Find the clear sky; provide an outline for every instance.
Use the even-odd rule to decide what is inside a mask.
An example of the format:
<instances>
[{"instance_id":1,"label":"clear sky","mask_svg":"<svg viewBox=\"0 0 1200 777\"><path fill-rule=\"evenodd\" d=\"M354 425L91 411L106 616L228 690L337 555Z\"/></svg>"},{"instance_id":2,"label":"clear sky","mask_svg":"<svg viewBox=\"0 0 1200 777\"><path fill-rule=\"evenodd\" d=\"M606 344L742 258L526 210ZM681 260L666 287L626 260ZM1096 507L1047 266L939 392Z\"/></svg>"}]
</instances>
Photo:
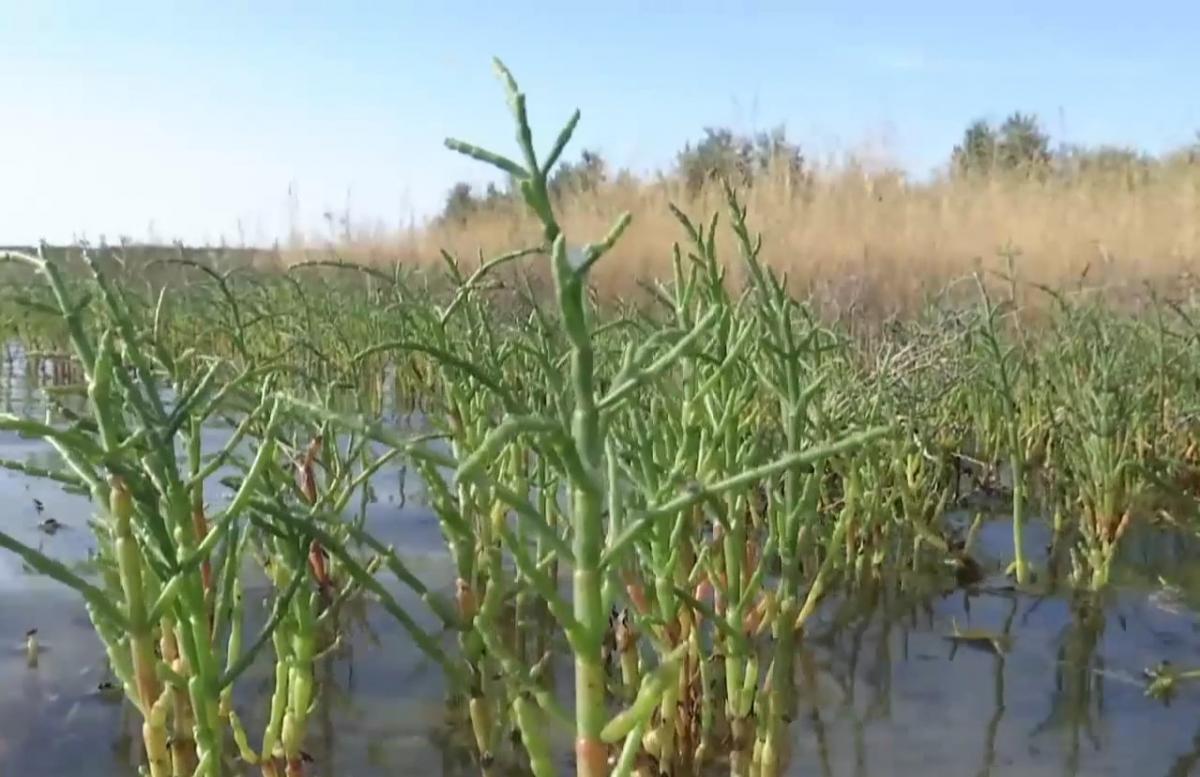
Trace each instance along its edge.
<instances>
[{"instance_id":1,"label":"clear sky","mask_svg":"<svg viewBox=\"0 0 1200 777\"><path fill-rule=\"evenodd\" d=\"M546 143L575 106L584 111L576 146L597 147L615 164L641 170L666 165L680 146L711 124L751 131L785 123L792 138L819 156L882 138L895 158L918 174L942 162L970 119L1020 110L1038 113L1056 141L1133 144L1155 152L1189 141L1200 126L1200 2L1046 0L1042 2L878 0L839 3L634 0L598 2L275 2L87 2L80 0L0 0L0 242L128 236L199 241L270 241L294 219L307 229L321 228L323 211L349 209L355 219L397 226L431 214L455 180L489 181L486 170L443 149L448 133L509 151L513 142L502 94L489 66L493 53L508 62L529 97L535 126Z\"/></svg>"}]
</instances>

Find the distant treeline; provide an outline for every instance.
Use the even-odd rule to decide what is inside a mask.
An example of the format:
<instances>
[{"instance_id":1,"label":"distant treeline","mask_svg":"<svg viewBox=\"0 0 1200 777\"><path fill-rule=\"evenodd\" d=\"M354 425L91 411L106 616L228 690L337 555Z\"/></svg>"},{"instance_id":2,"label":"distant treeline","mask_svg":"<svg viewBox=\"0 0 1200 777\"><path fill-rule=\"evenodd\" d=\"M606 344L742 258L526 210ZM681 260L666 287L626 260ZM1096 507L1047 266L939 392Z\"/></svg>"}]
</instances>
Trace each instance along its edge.
<instances>
[{"instance_id":1,"label":"distant treeline","mask_svg":"<svg viewBox=\"0 0 1200 777\"><path fill-rule=\"evenodd\" d=\"M999 124L980 119L973 122L965 129L962 140L953 148L941 179L972 176L1017 175L1046 178L1097 175L1124 177L1131 186L1145 181L1157 170L1200 164L1200 131L1192 142L1159 157L1134 148L1114 145L1087 146L1060 144L1056 147L1036 116L1015 111ZM792 183L795 192L804 192L815 171L799 145L789 139L783 126L770 131L747 135L728 128L705 128L701 139L683 145L669 168L656 174L656 178L682 184L686 192L696 195L714 178L726 179L740 187L752 187L756 180L770 173L775 181L782 175ZM549 184L556 198L592 193L606 185L638 182L636 175L626 170L615 171L597 150L583 150L577 159L560 164ZM512 203L515 186L490 184L481 191L462 181L450 188L438 220L444 224L462 223L481 212ZM904 178L902 170L888 170L890 176Z\"/></svg>"}]
</instances>

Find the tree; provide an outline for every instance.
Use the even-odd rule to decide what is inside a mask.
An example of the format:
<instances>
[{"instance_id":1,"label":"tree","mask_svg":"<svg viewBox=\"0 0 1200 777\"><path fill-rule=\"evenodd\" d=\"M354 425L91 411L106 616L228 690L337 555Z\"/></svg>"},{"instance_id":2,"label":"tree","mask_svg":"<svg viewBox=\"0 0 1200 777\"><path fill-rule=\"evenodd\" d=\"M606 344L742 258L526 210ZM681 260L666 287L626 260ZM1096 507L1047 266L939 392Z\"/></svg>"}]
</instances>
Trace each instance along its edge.
<instances>
[{"instance_id":1,"label":"tree","mask_svg":"<svg viewBox=\"0 0 1200 777\"><path fill-rule=\"evenodd\" d=\"M437 219L443 223L463 224L472 216L484 211L495 209L513 198L514 187L510 184L508 190L502 190L495 183L489 182L482 195L476 195L470 183L458 182L448 191L442 212Z\"/></svg>"},{"instance_id":2,"label":"tree","mask_svg":"<svg viewBox=\"0 0 1200 777\"><path fill-rule=\"evenodd\" d=\"M440 218L444 222L464 223L477 209L478 205L474 197L471 185L465 182L458 182L451 188L447 194Z\"/></svg>"},{"instance_id":3,"label":"tree","mask_svg":"<svg viewBox=\"0 0 1200 777\"><path fill-rule=\"evenodd\" d=\"M576 162L562 162L547 183L552 195L560 198L565 196L593 192L608 181L608 165L599 152L585 149L581 152L580 159Z\"/></svg>"},{"instance_id":4,"label":"tree","mask_svg":"<svg viewBox=\"0 0 1200 777\"><path fill-rule=\"evenodd\" d=\"M788 175L801 176L804 170L804 158L798 146L788 141L784 128L780 127L770 131L750 136L738 134L727 128L704 128L705 137L694 146L689 142L677 155L677 171L689 191L694 194L701 190L707 181L714 178L725 179L735 186L752 186L756 178L770 169L785 169Z\"/></svg>"},{"instance_id":5,"label":"tree","mask_svg":"<svg viewBox=\"0 0 1200 777\"><path fill-rule=\"evenodd\" d=\"M804 158L798 145L792 143L787 139L785 127L780 126L768 132L755 135L755 155L756 173L765 173L772 169L783 172L793 180L799 180L804 174Z\"/></svg>"},{"instance_id":6,"label":"tree","mask_svg":"<svg viewBox=\"0 0 1200 777\"><path fill-rule=\"evenodd\" d=\"M1001 126L999 132L1000 140L998 145L999 161L1005 169L1030 169L1043 167L1050 162L1049 136L1042 131L1036 116L1015 112L1009 116Z\"/></svg>"},{"instance_id":7,"label":"tree","mask_svg":"<svg viewBox=\"0 0 1200 777\"><path fill-rule=\"evenodd\" d=\"M996 167L998 139L992 127L985 120L976 120L969 125L964 134L963 142L954 148L952 158L954 170L959 173L983 173L993 171Z\"/></svg>"},{"instance_id":8,"label":"tree","mask_svg":"<svg viewBox=\"0 0 1200 777\"><path fill-rule=\"evenodd\" d=\"M977 174L998 171L1035 171L1044 170L1051 160L1048 135L1043 132L1035 115L1014 112L997 128L993 128L986 120L977 120L971 123L965 131L962 143L956 146L952 154L952 166L955 172L961 174Z\"/></svg>"}]
</instances>

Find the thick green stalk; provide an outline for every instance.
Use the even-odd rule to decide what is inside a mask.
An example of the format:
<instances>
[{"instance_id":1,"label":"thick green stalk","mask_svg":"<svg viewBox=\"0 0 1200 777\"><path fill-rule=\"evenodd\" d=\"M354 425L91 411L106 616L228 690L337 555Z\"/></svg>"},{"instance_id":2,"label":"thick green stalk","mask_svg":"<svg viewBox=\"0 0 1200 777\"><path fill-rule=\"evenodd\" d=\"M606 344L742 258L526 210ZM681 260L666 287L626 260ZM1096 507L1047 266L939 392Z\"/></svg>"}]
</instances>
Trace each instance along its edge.
<instances>
[{"instance_id":1,"label":"thick green stalk","mask_svg":"<svg viewBox=\"0 0 1200 777\"><path fill-rule=\"evenodd\" d=\"M603 639L608 626L602 595L603 575L601 564L604 536L602 476L605 471L604 449L595 397L594 354L587 317L584 283L585 275L570 266L566 254L565 238L560 234L555 237L552 253L559 305L570 347L571 379L574 403L571 431L582 477L573 477L571 483L574 569L573 588L575 620L582 626L583 638L575 645L576 739L577 774L581 777L604 777L608 772L607 750L600 736L606 721L605 675L602 658Z\"/></svg>"},{"instance_id":2,"label":"thick green stalk","mask_svg":"<svg viewBox=\"0 0 1200 777\"><path fill-rule=\"evenodd\" d=\"M295 630L292 635L293 649L287 661L289 674L287 707L282 722L281 741L286 762L286 774L290 777L301 777L303 770L303 748L308 720L313 702L313 662L315 651L314 613L319 603L319 594L314 589L308 596L296 595L292 602L292 614L295 624ZM302 574L303 562L296 560L294 564L293 574Z\"/></svg>"},{"instance_id":3,"label":"thick green stalk","mask_svg":"<svg viewBox=\"0 0 1200 777\"><path fill-rule=\"evenodd\" d=\"M1013 452L1010 457L1010 467L1012 471L1013 486L1012 501L1012 527L1013 533L1015 574L1018 585L1023 585L1027 582L1029 568L1024 556L1023 541L1023 533L1026 473L1023 458L1016 448L1020 441L1011 443Z\"/></svg>"},{"instance_id":4,"label":"thick green stalk","mask_svg":"<svg viewBox=\"0 0 1200 777\"><path fill-rule=\"evenodd\" d=\"M115 477L110 480L110 516L113 522L113 534L122 587L125 595L126 614L129 625L129 642L139 706L144 719L143 738L151 777L168 777L171 764L168 743L165 702L160 705L161 688L157 675L153 628L148 619L141 556L131 525L133 511L132 498L123 480Z\"/></svg>"},{"instance_id":5,"label":"thick green stalk","mask_svg":"<svg viewBox=\"0 0 1200 777\"><path fill-rule=\"evenodd\" d=\"M1020 407L1017 402L1013 380L1008 367L1008 354L1001 349L996 323L997 310L993 305L981 278L977 276L976 280L985 308L985 324L983 336L996 371L997 386L1005 411L1004 421L1013 479L1013 495L1012 514L1014 549L1014 567L1018 584L1026 584L1028 577L1028 570L1023 551L1024 483L1026 474L1020 437Z\"/></svg>"}]
</instances>

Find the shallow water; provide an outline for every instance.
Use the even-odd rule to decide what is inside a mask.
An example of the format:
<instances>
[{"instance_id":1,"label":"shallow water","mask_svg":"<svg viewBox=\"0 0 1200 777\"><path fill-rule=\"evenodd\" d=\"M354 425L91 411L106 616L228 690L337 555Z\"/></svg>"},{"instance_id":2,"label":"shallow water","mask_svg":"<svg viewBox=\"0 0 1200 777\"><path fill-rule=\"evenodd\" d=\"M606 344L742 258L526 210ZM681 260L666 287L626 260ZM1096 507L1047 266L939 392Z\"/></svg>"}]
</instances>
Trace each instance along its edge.
<instances>
[{"instance_id":1,"label":"shallow water","mask_svg":"<svg viewBox=\"0 0 1200 777\"><path fill-rule=\"evenodd\" d=\"M1129 536L1114 592L1099 608L1059 597L1041 599L999 590L967 596L964 592L906 599L895 592L830 606L811 630L798 661L799 716L793 725L791 774L844 775L1187 775L1200 760L1200 688L1183 687L1171 707L1144 697L1141 670L1165 658L1181 666L1200 665L1200 620L1187 593L1200 590L1194 541L1143 532ZM96 690L104 678L102 651L77 600L57 585L26 573L17 559L0 553L0 775L124 777L135 774L136 729L127 707ZM308 740L316 774L332 777L403 774L477 775L460 741L445 723L444 690L438 669L411 647L393 619L368 606L346 652L323 660L316 673L323 690ZM17 474L0 470L0 527L62 560L83 561L91 545L89 501ZM369 529L398 547L415 572L437 590L451 591L453 576L434 517L422 506L420 483L395 468L375 477L376 501L368 507ZM39 415L45 410L34 380L0 372L0 406ZM945 638L956 624L1009 632L1013 643L1006 654L953 644ZM993 568L1000 568L1012 549L1009 526L1001 522L985 525L979 541ZM53 454L40 445L0 432L0 457L52 464ZM252 670L240 708L259 711L270 686L266 664ZM28 668L21 640L34 627L45 647L36 668ZM1184 586L1168 607L1156 592L1159 575ZM36 527L48 515L66 526L50 537ZM1033 526L1027 541L1032 549L1045 545L1042 529ZM225 433L215 428L204 447L219 446ZM252 717L246 721L253 741L262 721ZM565 658L555 673L569 687Z\"/></svg>"}]
</instances>

